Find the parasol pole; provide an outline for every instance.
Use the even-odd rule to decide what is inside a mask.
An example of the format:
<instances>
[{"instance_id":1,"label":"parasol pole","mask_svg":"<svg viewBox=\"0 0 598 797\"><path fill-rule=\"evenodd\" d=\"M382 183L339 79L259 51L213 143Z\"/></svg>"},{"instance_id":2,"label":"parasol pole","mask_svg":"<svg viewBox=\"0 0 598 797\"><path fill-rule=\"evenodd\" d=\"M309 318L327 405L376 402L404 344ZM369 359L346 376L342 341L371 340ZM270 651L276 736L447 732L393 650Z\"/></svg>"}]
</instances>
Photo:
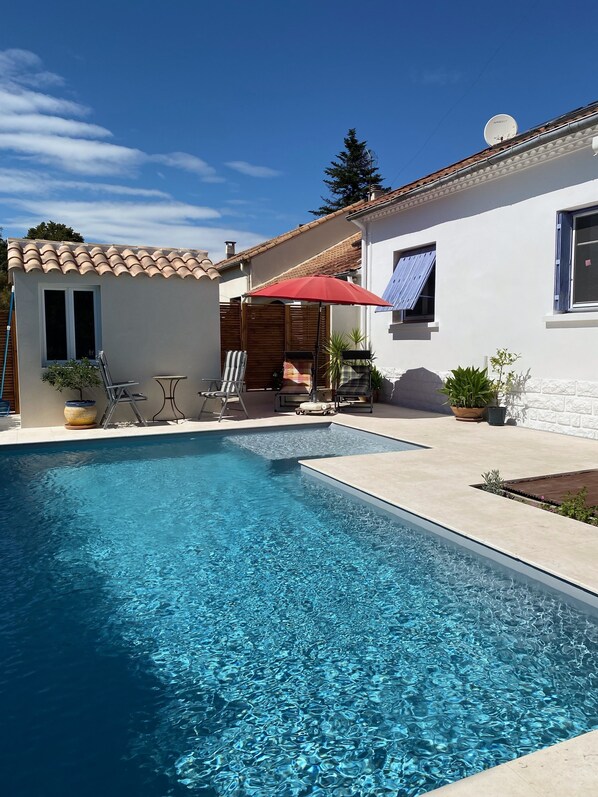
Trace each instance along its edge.
<instances>
[{"instance_id":1,"label":"parasol pole","mask_svg":"<svg viewBox=\"0 0 598 797\"><path fill-rule=\"evenodd\" d=\"M322 307L322 303L320 300L319 305L317 323L317 328L315 348L314 367L314 371L312 381L312 389L310 398L312 402L317 402L317 392L318 370L318 360L320 340L321 315Z\"/></svg>"}]
</instances>

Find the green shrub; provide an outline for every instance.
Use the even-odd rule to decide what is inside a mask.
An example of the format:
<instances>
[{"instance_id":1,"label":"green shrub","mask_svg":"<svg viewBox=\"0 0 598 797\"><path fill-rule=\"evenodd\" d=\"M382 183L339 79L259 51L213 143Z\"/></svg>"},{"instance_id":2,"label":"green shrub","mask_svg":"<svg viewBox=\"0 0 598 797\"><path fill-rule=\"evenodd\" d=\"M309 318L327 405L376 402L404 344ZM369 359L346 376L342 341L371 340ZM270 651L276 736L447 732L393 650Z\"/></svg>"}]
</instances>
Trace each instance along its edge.
<instances>
[{"instance_id":1,"label":"green shrub","mask_svg":"<svg viewBox=\"0 0 598 797\"><path fill-rule=\"evenodd\" d=\"M465 368L459 367L451 371L451 375L447 378L443 387L438 391L446 395L449 406L467 408L482 408L487 406L493 398L494 391L486 369L481 369L470 366Z\"/></svg>"},{"instance_id":2,"label":"green shrub","mask_svg":"<svg viewBox=\"0 0 598 797\"><path fill-rule=\"evenodd\" d=\"M42 376L42 381L46 382L55 387L60 393L64 390L75 390L79 392L79 399L83 400L83 389L99 386L101 383L97 367L91 364L87 358L83 358L79 361L75 360L70 360L65 363L54 363L47 367Z\"/></svg>"},{"instance_id":3,"label":"green shrub","mask_svg":"<svg viewBox=\"0 0 598 797\"><path fill-rule=\"evenodd\" d=\"M583 522L598 525L598 516L597 518L598 506L587 505L587 487L583 487L576 493L570 492L566 494L560 505L555 511L559 514Z\"/></svg>"},{"instance_id":4,"label":"green shrub","mask_svg":"<svg viewBox=\"0 0 598 797\"><path fill-rule=\"evenodd\" d=\"M328 340L324 345L324 350L329 358L328 364L326 370L327 375L330 380L330 384L332 388L336 389L339 383L342 365L342 352L349 348L350 342L348 338L343 334L336 332L332 332Z\"/></svg>"},{"instance_id":5,"label":"green shrub","mask_svg":"<svg viewBox=\"0 0 598 797\"><path fill-rule=\"evenodd\" d=\"M513 390L516 379L516 375L514 371L508 370L516 361L520 359L521 355L510 352L506 349L497 349L495 355L489 358L489 361L493 377L492 384L494 394L493 399L497 405L507 401L509 396Z\"/></svg>"},{"instance_id":6,"label":"green shrub","mask_svg":"<svg viewBox=\"0 0 598 797\"><path fill-rule=\"evenodd\" d=\"M376 366L372 366L371 373L371 386L373 390L382 390L384 378L383 375Z\"/></svg>"},{"instance_id":7,"label":"green shrub","mask_svg":"<svg viewBox=\"0 0 598 797\"><path fill-rule=\"evenodd\" d=\"M483 483L482 488L483 489L494 494L503 494L504 490L504 481L500 475L499 470L494 469L482 474Z\"/></svg>"}]
</instances>

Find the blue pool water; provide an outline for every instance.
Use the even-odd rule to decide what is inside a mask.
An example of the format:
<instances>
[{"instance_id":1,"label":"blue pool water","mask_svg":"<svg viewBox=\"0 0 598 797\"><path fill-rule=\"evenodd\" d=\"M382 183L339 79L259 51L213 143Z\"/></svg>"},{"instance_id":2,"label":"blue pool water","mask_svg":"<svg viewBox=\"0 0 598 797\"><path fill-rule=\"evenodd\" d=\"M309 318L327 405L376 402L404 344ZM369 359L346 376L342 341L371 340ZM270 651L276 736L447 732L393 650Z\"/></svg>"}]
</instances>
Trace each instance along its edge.
<instances>
[{"instance_id":1,"label":"blue pool water","mask_svg":"<svg viewBox=\"0 0 598 797\"><path fill-rule=\"evenodd\" d=\"M341 452L362 451L368 440L334 428L326 430L144 441L5 453L0 458L0 714L4 734L0 747L2 792L13 797L159 797L189 795L207 797L414 796L496 764L597 727L598 624L596 620L532 584L524 584L447 543L384 517L338 492L301 476L292 458L329 452L331 441ZM395 442L373 437L374 449L391 450Z\"/></svg>"}]
</instances>

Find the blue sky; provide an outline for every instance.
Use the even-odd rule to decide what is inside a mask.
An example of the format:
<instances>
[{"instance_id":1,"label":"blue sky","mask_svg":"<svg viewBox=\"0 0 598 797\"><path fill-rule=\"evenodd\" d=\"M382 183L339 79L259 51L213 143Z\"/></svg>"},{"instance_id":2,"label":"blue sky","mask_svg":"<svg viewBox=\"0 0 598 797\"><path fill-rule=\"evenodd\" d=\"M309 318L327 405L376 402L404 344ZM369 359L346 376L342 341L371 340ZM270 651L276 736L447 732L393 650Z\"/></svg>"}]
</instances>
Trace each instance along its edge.
<instances>
[{"instance_id":1,"label":"blue sky","mask_svg":"<svg viewBox=\"0 0 598 797\"><path fill-rule=\"evenodd\" d=\"M402 3L390 0L303 0L218 0L174 0L170 3L102 0L102 4L36 1L5 4L0 35L0 223L6 236L22 236L30 226L48 218L73 226L89 241L206 248L214 261L222 257L224 239L237 240L239 250L312 219L308 211L321 203L323 170L337 154L350 127L375 150L386 184L396 187L484 148L483 125L496 112L514 115L522 131L598 98L595 59L598 13L591 2L453 2Z\"/></svg>"}]
</instances>

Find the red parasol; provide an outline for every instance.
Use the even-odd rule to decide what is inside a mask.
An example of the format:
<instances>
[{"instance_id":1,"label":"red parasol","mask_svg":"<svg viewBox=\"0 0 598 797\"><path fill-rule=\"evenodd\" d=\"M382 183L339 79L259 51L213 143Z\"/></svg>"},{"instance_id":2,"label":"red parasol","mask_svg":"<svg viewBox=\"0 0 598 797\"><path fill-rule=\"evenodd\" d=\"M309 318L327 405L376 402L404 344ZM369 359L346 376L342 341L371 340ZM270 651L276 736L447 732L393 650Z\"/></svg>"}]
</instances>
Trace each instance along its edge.
<instances>
[{"instance_id":1,"label":"red parasol","mask_svg":"<svg viewBox=\"0 0 598 797\"><path fill-rule=\"evenodd\" d=\"M314 377L312 381L312 391L311 400L316 400L318 361L320 338L320 325L321 309L324 304L357 305L366 305L392 307L392 305L380 297L357 285L331 276L317 275L284 280L273 285L249 292L247 296L310 302L318 302L319 308L314 363Z\"/></svg>"}]
</instances>

